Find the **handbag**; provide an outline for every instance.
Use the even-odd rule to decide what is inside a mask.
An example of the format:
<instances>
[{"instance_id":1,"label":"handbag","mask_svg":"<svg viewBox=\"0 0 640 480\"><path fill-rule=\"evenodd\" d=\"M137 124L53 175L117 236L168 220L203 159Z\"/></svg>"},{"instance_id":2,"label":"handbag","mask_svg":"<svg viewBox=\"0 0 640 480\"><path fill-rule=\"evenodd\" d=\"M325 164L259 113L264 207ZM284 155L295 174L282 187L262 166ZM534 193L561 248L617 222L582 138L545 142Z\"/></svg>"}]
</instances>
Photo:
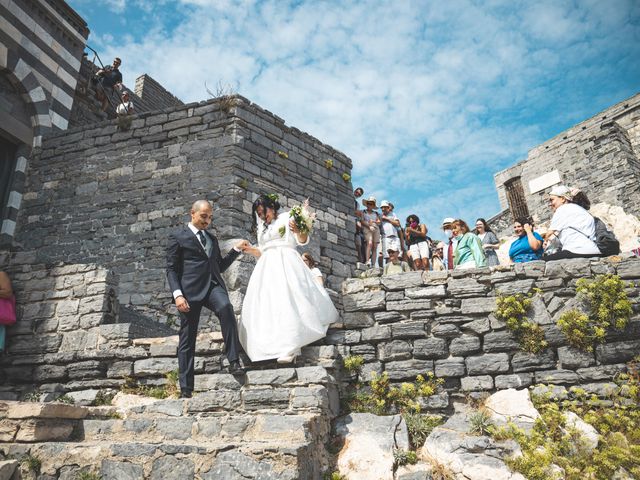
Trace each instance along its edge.
<instances>
[{"instance_id":1,"label":"handbag","mask_svg":"<svg viewBox=\"0 0 640 480\"><path fill-rule=\"evenodd\" d=\"M16 322L15 296L12 296L8 298L0 298L0 325L9 326L15 324Z\"/></svg>"}]
</instances>

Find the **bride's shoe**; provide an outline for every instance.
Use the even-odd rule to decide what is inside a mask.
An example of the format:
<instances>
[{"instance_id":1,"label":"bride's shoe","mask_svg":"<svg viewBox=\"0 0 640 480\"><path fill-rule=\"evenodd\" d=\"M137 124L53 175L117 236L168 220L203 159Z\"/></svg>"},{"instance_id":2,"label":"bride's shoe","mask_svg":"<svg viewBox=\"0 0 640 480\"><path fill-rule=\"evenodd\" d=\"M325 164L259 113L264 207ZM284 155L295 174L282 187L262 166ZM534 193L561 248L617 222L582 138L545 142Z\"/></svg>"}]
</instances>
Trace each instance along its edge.
<instances>
[{"instance_id":1,"label":"bride's shoe","mask_svg":"<svg viewBox=\"0 0 640 480\"><path fill-rule=\"evenodd\" d=\"M297 356L301 353L300 350L299 350L294 353L295 354L279 357L277 359L277 363L280 364L284 364L295 363Z\"/></svg>"}]
</instances>

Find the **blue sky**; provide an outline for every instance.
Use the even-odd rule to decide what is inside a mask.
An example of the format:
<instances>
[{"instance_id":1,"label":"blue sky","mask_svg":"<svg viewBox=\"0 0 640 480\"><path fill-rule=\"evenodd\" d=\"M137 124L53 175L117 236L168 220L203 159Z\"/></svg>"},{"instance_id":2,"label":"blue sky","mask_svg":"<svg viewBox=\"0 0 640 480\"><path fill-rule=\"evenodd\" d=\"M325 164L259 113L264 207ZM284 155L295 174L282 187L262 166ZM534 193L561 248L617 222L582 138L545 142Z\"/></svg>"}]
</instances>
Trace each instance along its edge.
<instances>
[{"instance_id":1,"label":"blue sky","mask_svg":"<svg viewBox=\"0 0 640 480\"><path fill-rule=\"evenodd\" d=\"M467 1L404 1L234 0L72 0L68 2L87 20L91 32L89 43L105 59L122 56L124 81L133 88L136 77L146 72L185 102L208 99L205 83L212 89L220 82L347 155L354 161L353 183L379 199L392 200L400 217L416 212L434 234L443 216L461 217L469 222L500 212L492 174L526 158L528 150L579 122L640 91L640 4L637 0Z\"/></svg>"}]
</instances>

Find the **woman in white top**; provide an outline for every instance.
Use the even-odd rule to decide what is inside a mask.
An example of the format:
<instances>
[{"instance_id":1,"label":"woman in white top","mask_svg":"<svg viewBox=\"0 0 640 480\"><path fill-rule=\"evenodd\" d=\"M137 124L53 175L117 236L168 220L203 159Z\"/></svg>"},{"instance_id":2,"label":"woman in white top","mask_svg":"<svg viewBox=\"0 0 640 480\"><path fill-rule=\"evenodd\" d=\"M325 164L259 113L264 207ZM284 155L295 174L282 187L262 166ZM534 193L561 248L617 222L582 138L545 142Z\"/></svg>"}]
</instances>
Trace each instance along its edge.
<instances>
[{"instance_id":1,"label":"woman in white top","mask_svg":"<svg viewBox=\"0 0 640 480\"><path fill-rule=\"evenodd\" d=\"M338 314L326 290L320 286L296 249L300 245L306 245L309 240L308 234L300 232L287 211L281 211L277 200L269 196L260 196L253 204L253 215L259 247L250 247L245 251L259 258L249 281L243 303L239 327L239 337L244 350L253 362L277 358L279 363L295 362L295 356L300 353L300 348L324 337L330 324L337 320Z\"/></svg>"},{"instance_id":2,"label":"woman in white top","mask_svg":"<svg viewBox=\"0 0 640 480\"><path fill-rule=\"evenodd\" d=\"M544 260L601 256L601 253L595 242L595 222L593 217L580 205L571 202L572 198L570 189L562 184L551 189L549 200L550 205L554 212L549 229L544 238L548 241L557 236L561 244L561 250L550 255L545 255Z\"/></svg>"}]
</instances>

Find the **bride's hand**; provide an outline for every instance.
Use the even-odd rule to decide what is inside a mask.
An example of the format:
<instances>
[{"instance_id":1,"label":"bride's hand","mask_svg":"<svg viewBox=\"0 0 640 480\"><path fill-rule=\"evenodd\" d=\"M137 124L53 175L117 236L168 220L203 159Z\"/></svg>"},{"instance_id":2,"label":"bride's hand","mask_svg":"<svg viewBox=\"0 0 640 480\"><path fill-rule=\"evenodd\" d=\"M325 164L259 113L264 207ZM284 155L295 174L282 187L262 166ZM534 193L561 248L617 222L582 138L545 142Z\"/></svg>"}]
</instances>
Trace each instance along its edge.
<instances>
[{"instance_id":1,"label":"bride's hand","mask_svg":"<svg viewBox=\"0 0 640 480\"><path fill-rule=\"evenodd\" d=\"M289 226L291 231L296 234L300 233L299 232L299 230L294 220L292 218L289 222Z\"/></svg>"}]
</instances>

